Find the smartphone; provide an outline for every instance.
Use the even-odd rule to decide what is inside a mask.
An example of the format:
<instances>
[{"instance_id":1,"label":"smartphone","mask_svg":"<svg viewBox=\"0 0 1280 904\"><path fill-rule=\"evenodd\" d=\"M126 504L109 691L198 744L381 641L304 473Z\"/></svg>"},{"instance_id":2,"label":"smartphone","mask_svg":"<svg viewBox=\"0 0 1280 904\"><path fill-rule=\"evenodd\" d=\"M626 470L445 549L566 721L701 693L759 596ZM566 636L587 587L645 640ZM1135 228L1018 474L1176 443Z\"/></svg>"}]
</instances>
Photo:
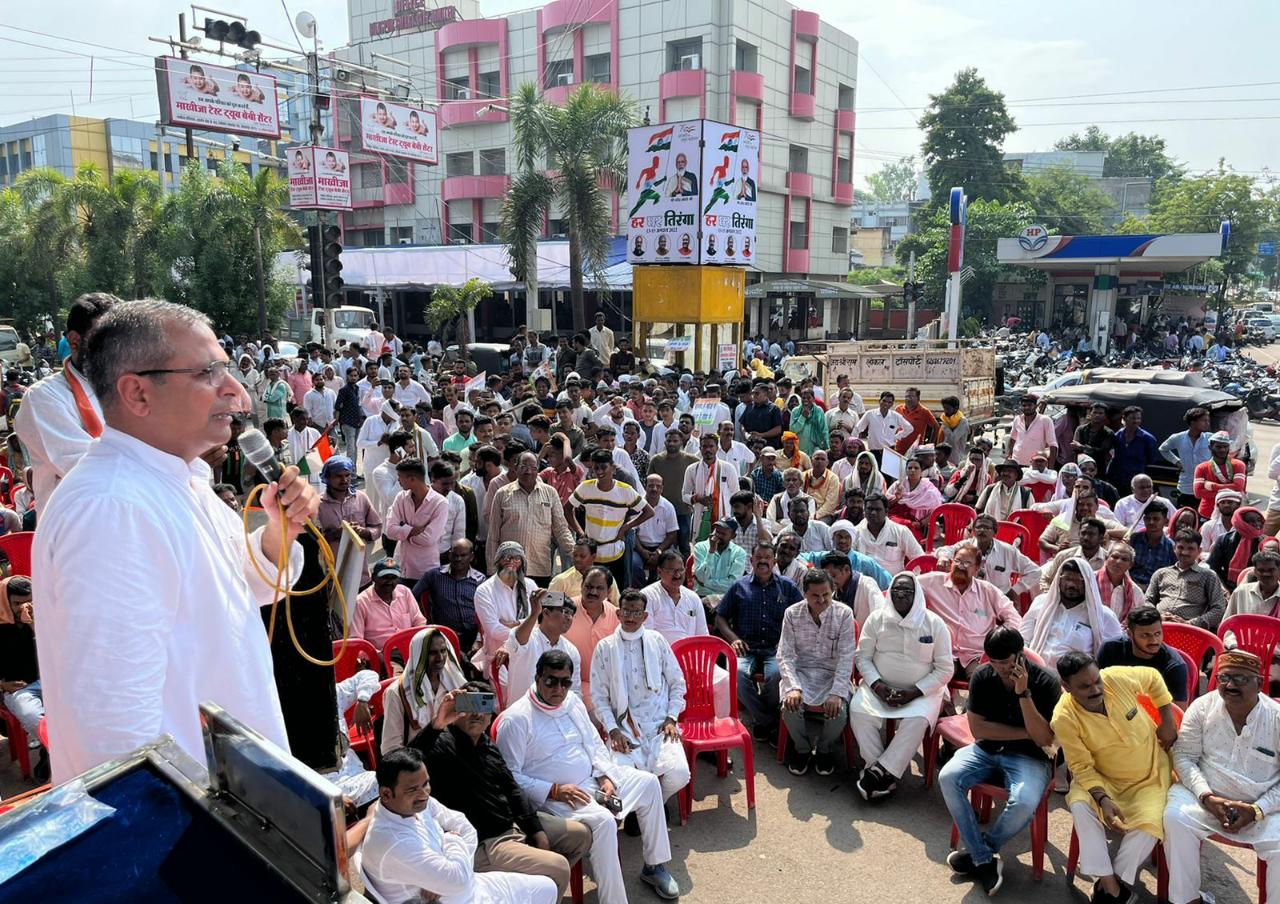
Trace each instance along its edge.
<instances>
[{"instance_id":1,"label":"smartphone","mask_svg":"<svg viewBox=\"0 0 1280 904\"><path fill-rule=\"evenodd\" d=\"M616 816L623 810L623 802L617 796L605 794L603 791L597 790L594 795L596 802L603 806Z\"/></svg>"},{"instance_id":2,"label":"smartphone","mask_svg":"<svg viewBox=\"0 0 1280 904\"><path fill-rule=\"evenodd\" d=\"M565 606L568 598L566 593L559 591L548 591L542 600L542 604L543 608L561 608Z\"/></svg>"},{"instance_id":3,"label":"smartphone","mask_svg":"<svg viewBox=\"0 0 1280 904\"><path fill-rule=\"evenodd\" d=\"M1240 817L1240 813L1237 807L1233 806L1228 806L1226 809L1226 815L1229 823L1234 824Z\"/></svg>"},{"instance_id":4,"label":"smartphone","mask_svg":"<svg viewBox=\"0 0 1280 904\"><path fill-rule=\"evenodd\" d=\"M494 693L482 692L464 692L454 698L454 707L456 712L463 713L497 713L496 697Z\"/></svg>"}]
</instances>

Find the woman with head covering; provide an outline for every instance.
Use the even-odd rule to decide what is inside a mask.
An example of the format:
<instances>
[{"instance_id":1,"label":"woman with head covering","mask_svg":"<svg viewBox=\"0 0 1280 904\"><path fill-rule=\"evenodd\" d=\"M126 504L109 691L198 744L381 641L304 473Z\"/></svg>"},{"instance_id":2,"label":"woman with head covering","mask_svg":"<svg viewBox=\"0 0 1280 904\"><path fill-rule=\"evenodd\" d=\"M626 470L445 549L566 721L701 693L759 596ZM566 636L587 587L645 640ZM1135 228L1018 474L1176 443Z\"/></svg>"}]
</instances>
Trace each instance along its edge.
<instances>
[{"instance_id":1,"label":"woman with head covering","mask_svg":"<svg viewBox=\"0 0 1280 904\"><path fill-rule=\"evenodd\" d=\"M943 497L935 485L925 478L919 461L913 457L907 461L905 475L888 487L884 497L890 503L889 512L891 518L907 522L922 536L928 529L934 510L943 503Z\"/></svg>"},{"instance_id":2,"label":"woman with head covering","mask_svg":"<svg viewBox=\"0 0 1280 904\"><path fill-rule=\"evenodd\" d=\"M255 427L259 425L261 420L260 407L256 402L259 398L259 389L262 384L263 377L260 371L255 368L253 356L247 351L239 356L236 367L230 371L235 379L243 386L250 399L255 401L251 414L253 423Z\"/></svg>"},{"instance_id":3,"label":"woman with head covering","mask_svg":"<svg viewBox=\"0 0 1280 904\"><path fill-rule=\"evenodd\" d=\"M975 505L979 497L990 483L990 473L987 456L976 446L968 451L966 464L954 472L944 491L946 498L950 501L971 506Z\"/></svg>"},{"instance_id":4,"label":"woman with head covering","mask_svg":"<svg viewBox=\"0 0 1280 904\"><path fill-rule=\"evenodd\" d=\"M1066 463L1059 470L1054 492L1050 499L1059 500L1069 498L1072 494L1075 482L1081 475L1080 469L1076 463Z\"/></svg>"},{"instance_id":5,"label":"woman with head covering","mask_svg":"<svg viewBox=\"0 0 1280 904\"><path fill-rule=\"evenodd\" d=\"M475 590L474 607L485 645L472 659L473 667L487 675L490 661L496 658L501 664L506 660L505 643L511 631L530 614L530 597L537 589L537 585L526 576L526 556L523 546L514 540L501 543L489 559L496 572Z\"/></svg>"},{"instance_id":6,"label":"woman with head covering","mask_svg":"<svg viewBox=\"0 0 1280 904\"><path fill-rule=\"evenodd\" d=\"M1248 567L1261 542L1265 516L1257 507L1243 506L1235 510L1231 518L1231 528L1219 537L1209 553L1207 564L1219 577L1228 591L1232 590L1237 586L1241 571Z\"/></svg>"},{"instance_id":7,"label":"woman with head covering","mask_svg":"<svg viewBox=\"0 0 1280 904\"><path fill-rule=\"evenodd\" d=\"M382 755L406 745L420 730L428 725L447 692L460 687L467 682L451 642L439 628L430 626L418 632L412 639L405 668L386 690L383 697L384 715L381 744Z\"/></svg>"},{"instance_id":8,"label":"woman with head covering","mask_svg":"<svg viewBox=\"0 0 1280 904\"><path fill-rule=\"evenodd\" d=\"M322 375L324 387L332 391L336 394L343 386L343 380L338 377L335 367L331 364L325 364L322 369Z\"/></svg>"},{"instance_id":9,"label":"woman with head covering","mask_svg":"<svg viewBox=\"0 0 1280 904\"><path fill-rule=\"evenodd\" d=\"M1096 657L1105 641L1124 637L1124 631L1111 607L1103 604L1094 571L1082 555L1064 561L1047 591L1037 596L1023 618L1020 630L1029 648L1041 656L1048 668L1053 669L1059 657L1074 649Z\"/></svg>"},{"instance_id":10,"label":"woman with head covering","mask_svg":"<svg viewBox=\"0 0 1280 904\"><path fill-rule=\"evenodd\" d=\"M858 790L867 801L889 795L909 765L926 732L935 725L954 669L949 629L940 617L926 608L924 594L915 574L906 571L894 577L888 592L889 604L877 607L865 619L854 656L861 682L849 705L851 726L866 765L857 782ZM886 747L882 731L887 719L897 720L895 734Z\"/></svg>"},{"instance_id":11,"label":"woman with head covering","mask_svg":"<svg viewBox=\"0 0 1280 904\"><path fill-rule=\"evenodd\" d=\"M1189 506L1184 506L1175 512L1169 522L1167 533L1171 539L1175 537L1178 531L1185 528L1199 533L1200 527L1200 521L1198 513L1195 509Z\"/></svg>"}]
</instances>

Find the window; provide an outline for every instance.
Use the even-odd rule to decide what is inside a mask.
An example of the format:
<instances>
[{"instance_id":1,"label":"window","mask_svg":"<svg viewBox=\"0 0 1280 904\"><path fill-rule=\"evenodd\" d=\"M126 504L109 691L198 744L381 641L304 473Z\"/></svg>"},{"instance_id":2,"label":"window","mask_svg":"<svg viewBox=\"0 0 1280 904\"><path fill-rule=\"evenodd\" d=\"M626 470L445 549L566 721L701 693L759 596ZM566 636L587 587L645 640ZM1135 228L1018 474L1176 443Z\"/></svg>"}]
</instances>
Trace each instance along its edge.
<instances>
[{"instance_id":1,"label":"window","mask_svg":"<svg viewBox=\"0 0 1280 904\"><path fill-rule=\"evenodd\" d=\"M407 161L385 156L384 161L386 170L385 175L385 182L388 184L406 184L409 180L409 171Z\"/></svg>"},{"instance_id":2,"label":"window","mask_svg":"<svg viewBox=\"0 0 1280 904\"><path fill-rule=\"evenodd\" d=\"M216 172L221 161L217 158L211 155L206 157L206 167L210 170Z\"/></svg>"},{"instance_id":3,"label":"window","mask_svg":"<svg viewBox=\"0 0 1280 904\"><path fill-rule=\"evenodd\" d=\"M46 136L42 134L33 137L32 142L34 166L40 167L48 165L48 159L46 147Z\"/></svg>"},{"instance_id":4,"label":"window","mask_svg":"<svg viewBox=\"0 0 1280 904\"><path fill-rule=\"evenodd\" d=\"M802 222L791 222L789 233L789 248L793 250L804 250L808 248L808 239L806 223Z\"/></svg>"},{"instance_id":5,"label":"window","mask_svg":"<svg viewBox=\"0 0 1280 904\"><path fill-rule=\"evenodd\" d=\"M408 226L389 227L389 239L391 244L410 244L413 240L413 225Z\"/></svg>"},{"instance_id":6,"label":"window","mask_svg":"<svg viewBox=\"0 0 1280 904\"><path fill-rule=\"evenodd\" d=\"M844 227L833 227L832 232L832 245L831 249L833 253L846 253L849 249L848 228Z\"/></svg>"},{"instance_id":7,"label":"window","mask_svg":"<svg viewBox=\"0 0 1280 904\"><path fill-rule=\"evenodd\" d=\"M351 229L344 231L343 238L346 245L357 247L377 247L384 243L383 229L379 228Z\"/></svg>"},{"instance_id":8,"label":"window","mask_svg":"<svg viewBox=\"0 0 1280 904\"><path fill-rule=\"evenodd\" d=\"M842 184L852 183L852 163L850 159L846 157L838 157L836 163L836 182Z\"/></svg>"},{"instance_id":9,"label":"window","mask_svg":"<svg viewBox=\"0 0 1280 904\"><path fill-rule=\"evenodd\" d=\"M736 42L734 69L738 71L757 73L757 59L758 51L755 45L740 40Z\"/></svg>"},{"instance_id":10,"label":"window","mask_svg":"<svg viewBox=\"0 0 1280 904\"><path fill-rule=\"evenodd\" d=\"M788 168L790 172L804 174L808 174L808 148L798 145L789 145L789 163Z\"/></svg>"},{"instance_id":11,"label":"window","mask_svg":"<svg viewBox=\"0 0 1280 904\"><path fill-rule=\"evenodd\" d=\"M483 222L481 226L481 242L488 244L496 244L500 242L499 234L500 226L499 222Z\"/></svg>"},{"instance_id":12,"label":"window","mask_svg":"<svg viewBox=\"0 0 1280 904\"><path fill-rule=\"evenodd\" d=\"M546 68L545 88L551 88L564 85L570 85L574 83L573 60L566 60L548 61Z\"/></svg>"},{"instance_id":13,"label":"window","mask_svg":"<svg viewBox=\"0 0 1280 904\"><path fill-rule=\"evenodd\" d=\"M480 161L479 175L505 175L505 149L495 149L481 150L479 153Z\"/></svg>"},{"instance_id":14,"label":"window","mask_svg":"<svg viewBox=\"0 0 1280 904\"><path fill-rule=\"evenodd\" d=\"M561 238L567 236L567 220L561 219L553 218L549 220L549 227L548 229L549 237L556 238Z\"/></svg>"},{"instance_id":15,"label":"window","mask_svg":"<svg viewBox=\"0 0 1280 904\"><path fill-rule=\"evenodd\" d=\"M450 153L446 155L446 172L448 176L468 176L474 174L474 165L472 151Z\"/></svg>"},{"instance_id":16,"label":"window","mask_svg":"<svg viewBox=\"0 0 1280 904\"><path fill-rule=\"evenodd\" d=\"M702 37L690 39L668 42L668 71L689 70L695 70L702 69Z\"/></svg>"},{"instance_id":17,"label":"window","mask_svg":"<svg viewBox=\"0 0 1280 904\"><path fill-rule=\"evenodd\" d=\"M446 78L444 84L444 89L445 93L444 100L465 100L470 98L470 82L468 76L458 76L450 78Z\"/></svg>"},{"instance_id":18,"label":"window","mask_svg":"<svg viewBox=\"0 0 1280 904\"><path fill-rule=\"evenodd\" d=\"M110 141L112 156L112 166L118 168L145 169L144 147L141 139L118 136L112 136ZM40 147L43 152L43 136L36 136L40 141Z\"/></svg>"},{"instance_id":19,"label":"window","mask_svg":"<svg viewBox=\"0 0 1280 904\"><path fill-rule=\"evenodd\" d=\"M501 80L499 71L479 72L477 80L477 96L481 98L496 98L501 96Z\"/></svg>"},{"instance_id":20,"label":"window","mask_svg":"<svg viewBox=\"0 0 1280 904\"><path fill-rule=\"evenodd\" d=\"M795 93L808 95L813 93L811 72L808 68L798 65L794 67L794 76L793 89Z\"/></svg>"},{"instance_id":21,"label":"window","mask_svg":"<svg viewBox=\"0 0 1280 904\"><path fill-rule=\"evenodd\" d=\"M604 53L584 57L584 81L596 83L609 83L611 79L611 59L610 54Z\"/></svg>"},{"instance_id":22,"label":"window","mask_svg":"<svg viewBox=\"0 0 1280 904\"><path fill-rule=\"evenodd\" d=\"M450 223L448 231L448 240L450 244L467 244L472 243L472 224L468 223Z\"/></svg>"},{"instance_id":23,"label":"window","mask_svg":"<svg viewBox=\"0 0 1280 904\"><path fill-rule=\"evenodd\" d=\"M157 151L150 151L150 170L159 172L159 161Z\"/></svg>"},{"instance_id":24,"label":"window","mask_svg":"<svg viewBox=\"0 0 1280 904\"><path fill-rule=\"evenodd\" d=\"M838 94L837 109L844 111L853 111L855 108L855 89L851 86L842 83L838 85Z\"/></svg>"}]
</instances>

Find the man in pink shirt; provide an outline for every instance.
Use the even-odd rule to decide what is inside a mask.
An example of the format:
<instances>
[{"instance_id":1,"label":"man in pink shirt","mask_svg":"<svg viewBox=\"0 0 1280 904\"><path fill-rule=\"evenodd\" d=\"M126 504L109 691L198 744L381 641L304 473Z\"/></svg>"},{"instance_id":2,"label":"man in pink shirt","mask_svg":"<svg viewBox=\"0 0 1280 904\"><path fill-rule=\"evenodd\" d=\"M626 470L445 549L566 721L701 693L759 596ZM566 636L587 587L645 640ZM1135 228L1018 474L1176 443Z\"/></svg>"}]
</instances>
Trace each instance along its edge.
<instances>
[{"instance_id":1,"label":"man in pink shirt","mask_svg":"<svg viewBox=\"0 0 1280 904\"><path fill-rule=\"evenodd\" d=\"M1011 457L1024 466L1029 466L1036 453L1048 449L1049 468L1055 467L1058 446L1053 422L1048 416L1037 412L1038 398L1034 393L1022 396L1020 414L1014 417L1011 431L1006 446L1006 456Z\"/></svg>"},{"instance_id":2,"label":"man in pink shirt","mask_svg":"<svg viewBox=\"0 0 1280 904\"><path fill-rule=\"evenodd\" d=\"M351 627L351 637L365 639L381 651L387 640L399 631L426 626L427 622L409 588L400 583L401 570L393 559L384 559L372 569L373 580L371 585L357 597Z\"/></svg>"},{"instance_id":3,"label":"man in pink shirt","mask_svg":"<svg viewBox=\"0 0 1280 904\"><path fill-rule=\"evenodd\" d=\"M390 507L384 529L385 535L397 541L402 573L402 582L411 588L426 571L441 564L440 541L447 526L449 511L449 502L427 484L425 467L421 459L412 458L401 461L396 467L397 476L401 490Z\"/></svg>"},{"instance_id":4,"label":"man in pink shirt","mask_svg":"<svg viewBox=\"0 0 1280 904\"><path fill-rule=\"evenodd\" d=\"M973 546L961 545L954 552L950 573L932 573L920 575L918 582L924 593L928 609L940 616L950 632L956 665L956 679L967 680L979 663L986 634L999 623L1020 629L1021 617L1011 601L994 585L976 577L979 567L979 554Z\"/></svg>"}]
</instances>

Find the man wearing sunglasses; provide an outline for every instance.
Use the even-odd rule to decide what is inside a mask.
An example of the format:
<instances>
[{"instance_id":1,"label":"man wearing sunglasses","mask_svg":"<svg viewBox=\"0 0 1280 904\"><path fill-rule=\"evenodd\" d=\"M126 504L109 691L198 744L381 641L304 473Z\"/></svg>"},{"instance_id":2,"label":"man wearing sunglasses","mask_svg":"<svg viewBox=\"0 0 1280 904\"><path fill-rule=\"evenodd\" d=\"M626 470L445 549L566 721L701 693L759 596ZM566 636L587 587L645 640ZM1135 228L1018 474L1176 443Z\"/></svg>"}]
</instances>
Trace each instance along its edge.
<instances>
[{"instance_id":1,"label":"man wearing sunglasses","mask_svg":"<svg viewBox=\"0 0 1280 904\"><path fill-rule=\"evenodd\" d=\"M117 303L99 319L84 349L85 373L102 407L106 428L44 506L33 552L35 594L41 605L40 657L49 729L58 740L52 752L53 781L62 782L91 767L130 752L166 732L192 757L204 756L198 704L210 699L284 749L289 750L261 608L272 604L279 560L288 564L278 583L290 587L301 572L303 555L294 540L320 504L315 490L291 466L260 497L268 523L245 539L239 518L212 493L210 468L200 455L230 439L232 419L251 407L245 389L227 372L228 359L203 313L158 299Z\"/></svg>"},{"instance_id":2,"label":"man wearing sunglasses","mask_svg":"<svg viewBox=\"0 0 1280 904\"><path fill-rule=\"evenodd\" d=\"M640 825L644 865L640 878L665 899L676 899L681 892L665 866L671 854L660 783L657 776L614 761L588 716L585 704L571 690L574 680L572 659L561 650L544 652L537 664L534 685L525 696L512 702L498 723L497 743L519 787L538 808L553 815L583 821L591 830L593 838L589 859L602 904L625 904L628 900L618 855L618 821L634 812Z\"/></svg>"},{"instance_id":3,"label":"man wearing sunglasses","mask_svg":"<svg viewBox=\"0 0 1280 904\"><path fill-rule=\"evenodd\" d=\"M1280 810L1280 705L1263 692L1263 661L1253 653L1231 648L1217 657L1217 692L1198 697L1187 709L1173 753L1173 766L1181 781L1170 789L1164 816L1164 844L1170 872L1169 900L1175 904L1210 900L1201 890L1201 845L1212 833L1249 846L1268 867L1265 895L1268 900L1280 901Z\"/></svg>"}]
</instances>

